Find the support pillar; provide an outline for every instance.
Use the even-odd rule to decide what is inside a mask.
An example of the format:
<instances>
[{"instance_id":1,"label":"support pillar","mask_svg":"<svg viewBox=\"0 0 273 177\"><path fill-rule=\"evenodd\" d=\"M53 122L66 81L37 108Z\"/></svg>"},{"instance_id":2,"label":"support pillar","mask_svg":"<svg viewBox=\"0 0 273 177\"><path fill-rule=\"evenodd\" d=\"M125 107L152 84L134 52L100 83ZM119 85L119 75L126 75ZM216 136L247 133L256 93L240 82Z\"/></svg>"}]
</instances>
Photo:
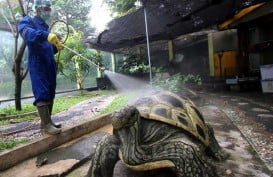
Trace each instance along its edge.
<instances>
[{"instance_id":1,"label":"support pillar","mask_svg":"<svg viewBox=\"0 0 273 177\"><path fill-rule=\"evenodd\" d=\"M111 58L112 68L112 72L116 72L116 57L115 53L111 53Z\"/></svg>"},{"instance_id":2,"label":"support pillar","mask_svg":"<svg viewBox=\"0 0 273 177\"><path fill-rule=\"evenodd\" d=\"M214 34L210 33L208 35L208 46L209 62L209 66L210 76L214 76L214 56L213 53L214 53L213 49L214 51L213 46L213 35Z\"/></svg>"},{"instance_id":3,"label":"support pillar","mask_svg":"<svg viewBox=\"0 0 273 177\"><path fill-rule=\"evenodd\" d=\"M170 40L168 41L168 45L169 59L169 63L172 63L174 59L173 43L172 40Z\"/></svg>"}]
</instances>

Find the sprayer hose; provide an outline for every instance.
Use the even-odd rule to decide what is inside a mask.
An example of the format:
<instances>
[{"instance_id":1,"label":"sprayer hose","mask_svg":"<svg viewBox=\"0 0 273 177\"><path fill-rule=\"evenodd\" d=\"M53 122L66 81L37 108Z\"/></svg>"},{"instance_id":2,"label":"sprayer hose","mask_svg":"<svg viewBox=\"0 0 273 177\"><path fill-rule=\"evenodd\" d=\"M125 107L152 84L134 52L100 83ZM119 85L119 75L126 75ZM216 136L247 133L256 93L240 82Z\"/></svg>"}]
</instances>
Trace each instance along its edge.
<instances>
[{"instance_id":1,"label":"sprayer hose","mask_svg":"<svg viewBox=\"0 0 273 177\"><path fill-rule=\"evenodd\" d=\"M59 22L61 22L65 24L66 26L67 34L64 40L61 41L63 45L63 47L67 49L75 54L80 57L92 64L101 70L104 71L105 68L101 67L87 58L83 56L76 51L66 46L65 43L67 41L69 33L70 33L69 30L68 24L65 21L61 20L56 20L50 25L50 29L52 29L55 24ZM60 55L61 51L58 52L57 61L57 65L58 67Z\"/></svg>"}]
</instances>

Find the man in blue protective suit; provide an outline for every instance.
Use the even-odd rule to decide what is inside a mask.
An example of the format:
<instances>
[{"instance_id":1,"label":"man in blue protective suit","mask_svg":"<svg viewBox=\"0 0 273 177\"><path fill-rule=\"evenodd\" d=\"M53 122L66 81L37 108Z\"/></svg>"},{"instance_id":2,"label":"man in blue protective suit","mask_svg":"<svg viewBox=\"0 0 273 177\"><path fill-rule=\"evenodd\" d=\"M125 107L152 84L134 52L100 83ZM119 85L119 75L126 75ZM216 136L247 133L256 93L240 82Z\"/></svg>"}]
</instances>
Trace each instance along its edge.
<instances>
[{"instance_id":1,"label":"man in blue protective suit","mask_svg":"<svg viewBox=\"0 0 273 177\"><path fill-rule=\"evenodd\" d=\"M44 129L45 133L52 134L57 134L61 132L61 124L54 124L51 119L51 115L55 96L56 82L57 71L54 56L54 54L63 49L63 46L56 35L57 34L50 33L49 27L45 22L50 18L51 10L51 4L50 0L34 0L34 9L37 15L32 18L26 15L20 22L18 28L20 33L22 37L25 41L27 45L28 49L28 64L29 70L32 86L32 90L35 98L34 105L36 106L41 119L41 129Z\"/></svg>"}]
</instances>

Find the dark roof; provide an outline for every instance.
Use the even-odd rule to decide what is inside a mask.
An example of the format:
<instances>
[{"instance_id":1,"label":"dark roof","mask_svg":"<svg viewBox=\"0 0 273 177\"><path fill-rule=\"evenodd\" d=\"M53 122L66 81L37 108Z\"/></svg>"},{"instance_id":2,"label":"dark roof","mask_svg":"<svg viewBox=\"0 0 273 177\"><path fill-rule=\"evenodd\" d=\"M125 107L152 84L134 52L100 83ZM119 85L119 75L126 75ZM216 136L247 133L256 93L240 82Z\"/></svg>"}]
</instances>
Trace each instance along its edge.
<instances>
[{"instance_id":1,"label":"dark roof","mask_svg":"<svg viewBox=\"0 0 273 177\"><path fill-rule=\"evenodd\" d=\"M119 48L135 46L136 45L146 43L145 21L144 16L144 6L146 11L147 16L149 39L150 42L161 40L165 40L174 39L185 34L203 30L204 29L213 27L229 18L233 17L238 11L252 5L263 2L267 2L269 0L142 0L143 6L134 12L119 18L113 20L108 24L108 28L102 32L95 38L86 40L84 41L92 46L90 47L101 49L101 50L112 51Z\"/></svg>"}]
</instances>

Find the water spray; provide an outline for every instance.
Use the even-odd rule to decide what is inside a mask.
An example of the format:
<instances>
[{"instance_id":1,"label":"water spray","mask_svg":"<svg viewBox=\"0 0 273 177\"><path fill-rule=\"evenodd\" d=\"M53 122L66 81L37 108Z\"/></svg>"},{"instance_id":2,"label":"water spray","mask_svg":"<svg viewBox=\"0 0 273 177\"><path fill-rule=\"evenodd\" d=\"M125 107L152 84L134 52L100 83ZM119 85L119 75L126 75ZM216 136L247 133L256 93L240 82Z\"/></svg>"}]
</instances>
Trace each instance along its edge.
<instances>
[{"instance_id":1,"label":"water spray","mask_svg":"<svg viewBox=\"0 0 273 177\"><path fill-rule=\"evenodd\" d=\"M95 66L102 72L103 72L107 69L105 67L101 67L95 63L91 61L87 58L81 55L81 54L74 50L68 47L63 44L62 45L62 46L75 54L80 57L84 59Z\"/></svg>"}]
</instances>

